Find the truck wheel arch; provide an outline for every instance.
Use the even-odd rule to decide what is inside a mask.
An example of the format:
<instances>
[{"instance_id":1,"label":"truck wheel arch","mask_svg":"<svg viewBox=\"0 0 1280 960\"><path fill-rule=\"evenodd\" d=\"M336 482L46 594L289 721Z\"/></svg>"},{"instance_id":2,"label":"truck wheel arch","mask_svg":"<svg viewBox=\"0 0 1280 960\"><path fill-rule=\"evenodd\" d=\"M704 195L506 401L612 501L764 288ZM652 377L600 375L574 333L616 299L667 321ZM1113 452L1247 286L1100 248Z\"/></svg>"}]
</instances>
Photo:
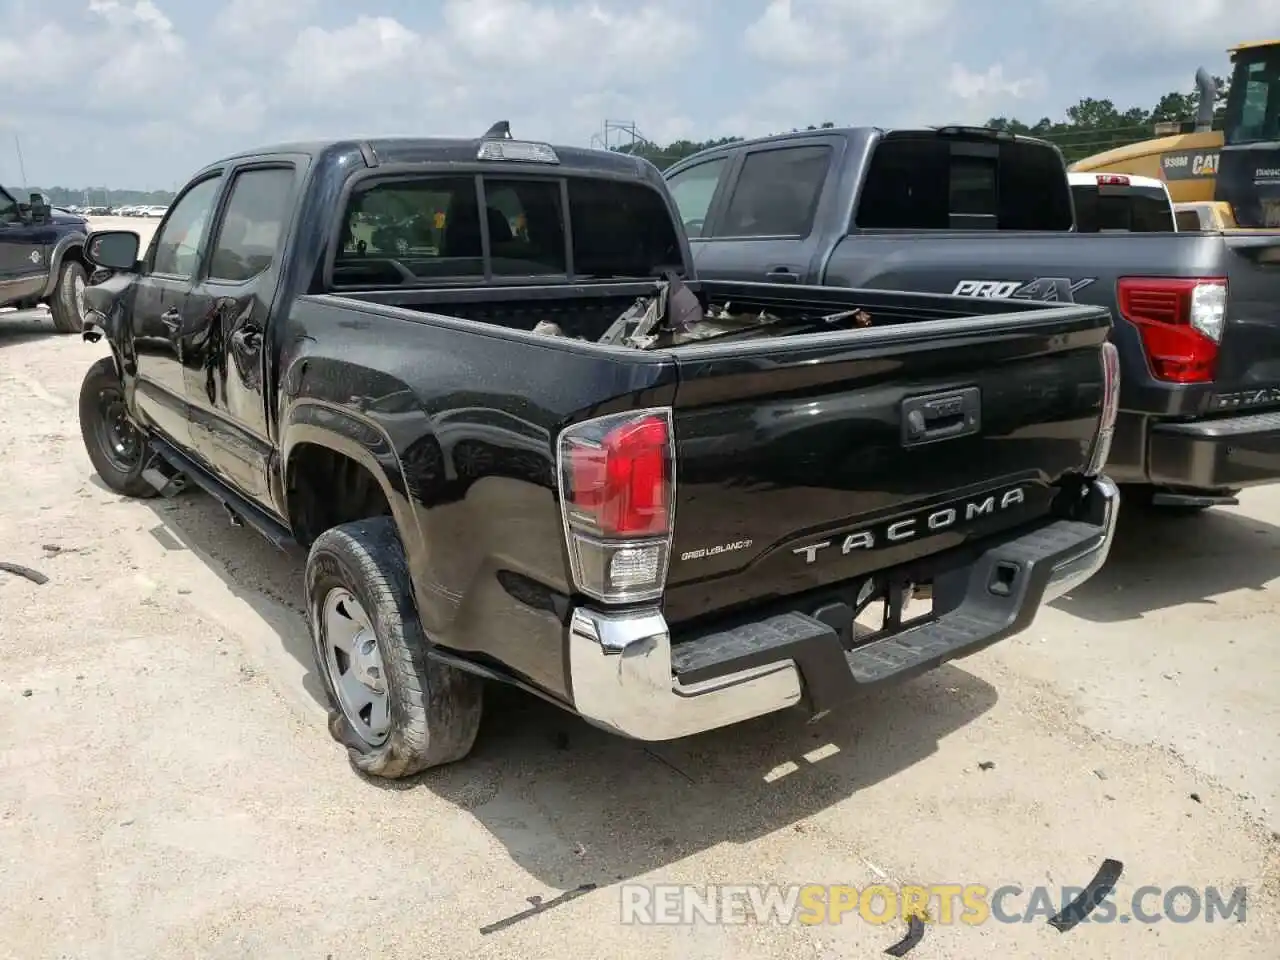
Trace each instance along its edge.
<instances>
[{"instance_id":1,"label":"truck wheel arch","mask_svg":"<svg viewBox=\"0 0 1280 960\"><path fill-rule=\"evenodd\" d=\"M281 474L285 512L298 543L306 548L327 527L383 513L393 517L405 551L411 558L421 555L423 544L410 491L400 460L386 434L375 425L324 404L301 402L294 406L282 433ZM350 495L346 500L314 497L307 488L316 476L337 478ZM324 506L324 511L317 515L316 508Z\"/></svg>"},{"instance_id":2,"label":"truck wheel arch","mask_svg":"<svg viewBox=\"0 0 1280 960\"><path fill-rule=\"evenodd\" d=\"M61 236L50 254L48 260L49 275L41 299L46 299L54 294L63 261L69 258L82 264L88 274L89 265L84 255L84 244L87 238L78 232Z\"/></svg>"}]
</instances>

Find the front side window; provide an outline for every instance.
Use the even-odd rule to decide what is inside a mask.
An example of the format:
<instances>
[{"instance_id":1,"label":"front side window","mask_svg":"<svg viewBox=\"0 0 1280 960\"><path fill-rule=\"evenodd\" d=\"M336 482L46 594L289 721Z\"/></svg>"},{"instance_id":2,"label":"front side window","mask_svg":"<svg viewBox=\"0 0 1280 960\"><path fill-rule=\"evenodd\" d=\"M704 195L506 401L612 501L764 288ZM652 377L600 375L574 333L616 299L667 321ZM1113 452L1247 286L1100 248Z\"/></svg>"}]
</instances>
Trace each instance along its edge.
<instances>
[{"instance_id":1,"label":"front side window","mask_svg":"<svg viewBox=\"0 0 1280 960\"><path fill-rule=\"evenodd\" d=\"M1224 131L1227 144L1249 143L1280 139L1280 49L1271 48L1254 51L1244 51L1237 55L1227 99Z\"/></svg>"},{"instance_id":2,"label":"front side window","mask_svg":"<svg viewBox=\"0 0 1280 960\"><path fill-rule=\"evenodd\" d=\"M696 165L672 176L668 182L668 188L678 209L687 235L691 238L702 237L706 219L717 188L727 168L728 157L720 157Z\"/></svg>"},{"instance_id":3,"label":"front side window","mask_svg":"<svg viewBox=\"0 0 1280 960\"><path fill-rule=\"evenodd\" d=\"M151 271L156 274L184 278L193 278L198 264L199 243L211 212L221 180L221 176L214 176L200 182L184 193L174 206L156 238Z\"/></svg>"},{"instance_id":4,"label":"front side window","mask_svg":"<svg viewBox=\"0 0 1280 960\"><path fill-rule=\"evenodd\" d=\"M245 171L237 175L232 185L224 216L213 243L208 274L209 279L231 282L244 282L265 271L274 259L291 205L294 177L293 168L274 168Z\"/></svg>"}]
</instances>

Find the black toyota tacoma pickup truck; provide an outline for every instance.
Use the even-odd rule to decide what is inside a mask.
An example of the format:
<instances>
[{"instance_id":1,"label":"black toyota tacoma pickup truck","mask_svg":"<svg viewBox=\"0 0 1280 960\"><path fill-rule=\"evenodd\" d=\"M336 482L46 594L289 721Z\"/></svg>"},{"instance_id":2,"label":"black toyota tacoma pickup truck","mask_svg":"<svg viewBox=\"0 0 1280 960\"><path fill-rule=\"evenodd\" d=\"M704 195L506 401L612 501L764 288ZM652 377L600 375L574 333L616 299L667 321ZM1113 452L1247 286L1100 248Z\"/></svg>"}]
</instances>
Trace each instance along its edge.
<instances>
[{"instance_id":1,"label":"black toyota tacoma pickup truck","mask_svg":"<svg viewBox=\"0 0 1280 960\"><path fill-rule=\"evenodd\" d=\"M0 307L31 308L41 304L48 304L55 329L63 333L79 332L82 326L83 296L88 280L83 252L88 226L85 218L49 206L44 197L37 193L30 194L28 202L19 202L11 192L0 186Z\"/></svg>"},{"instance_id":2,"label":"black toyota tacoma pickup truck","mask_svg":"<svg viewBox=\"0 0 1280 960\"><path fill-rule=\"evenodd\" d=\"M1118 395L1118 365L1105 309L920 294L699 282L662 175L646 160L493 136L472 140L395 139L286 145L230 157L199 172L178 195L141 260L134 232L94 232L86 248L95 266L116 274L89 289L90 339L105 337L111 349L85 376L78 413L91 462L110 488L132 496L172 495L193 482L282 548L306 548L305 595L318 670L333 705L330 728L362 771L393 778L466 756L475 739L485 678L519 686L620 734L651 741L682 737L799 704L819 714L865 690L977 651L1028 626L1041 605L1090 577L1107 558L1119 497L1103 472Z\"/></svg>"},{"instance_id":3,"label":"black toyota tacoma pickup truck","mask_svg":"<svg viewBox=\"0 0 1280 960\"><path fill-rule=\"evenodd\" d=\"M1241 488L1280 481L1280 233L1081 233L1075 230L1072 192L1062 155L1049 143L981 128L886 130L871 128L828 129L712 147L664 171L690 239L699 278L937 292L976 297L1086 303L1110 309L1122 368L1121 405L1107 473L1126 489L1126 503L1143 501L1186 511L1234 501Z\"/></svg>"}]
</instances>

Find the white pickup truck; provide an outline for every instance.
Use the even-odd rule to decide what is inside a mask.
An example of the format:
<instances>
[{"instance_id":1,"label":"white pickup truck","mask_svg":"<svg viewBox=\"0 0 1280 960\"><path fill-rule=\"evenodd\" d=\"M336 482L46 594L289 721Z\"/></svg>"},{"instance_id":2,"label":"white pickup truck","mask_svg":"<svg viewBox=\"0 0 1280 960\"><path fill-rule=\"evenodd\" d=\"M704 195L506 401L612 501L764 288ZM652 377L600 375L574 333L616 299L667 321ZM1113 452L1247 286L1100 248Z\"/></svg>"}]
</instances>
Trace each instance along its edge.
<instances>
[{"instance_id":1,"label":"white pickup truck","mask_svg":"<svg viewBox=\"0 0 1280 960\"><path fill-rule=\"evenodd\" d=\"M1177 232L1174 208L1165 183L1156 178L1122 174L1071 172L1068 176L1075 207L1077 230L1081 232Z\"/></svg>"}]
</instances>

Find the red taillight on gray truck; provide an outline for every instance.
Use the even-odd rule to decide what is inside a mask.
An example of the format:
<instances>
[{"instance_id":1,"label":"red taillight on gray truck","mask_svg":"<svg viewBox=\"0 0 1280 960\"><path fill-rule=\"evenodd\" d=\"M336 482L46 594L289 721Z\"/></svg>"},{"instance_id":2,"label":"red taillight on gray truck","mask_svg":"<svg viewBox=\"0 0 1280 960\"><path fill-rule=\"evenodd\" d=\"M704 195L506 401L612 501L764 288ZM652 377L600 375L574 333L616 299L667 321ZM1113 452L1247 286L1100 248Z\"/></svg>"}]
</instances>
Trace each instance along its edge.
<instances>
[{"instance_id":1,"label":"red taillight on gray truck","mask_svg":"<svg viewBox=\"0 0 1280 960\"><path fill-rule=\"evenodd\" d=\"M605 602L626 602L656 599L663 593L669 561L674 514L675 458L671 411L665 407L602 417L573 425L561 433L558 446L558 472L566 538L573 580L577 590Z\"/></svg>"},{"instance_id":2,"label":"red taillight on gray truck","mask_svg":"<svg viewBox=\"0 0 1280 960\"><path fill-rule=\"evenodd\" d=\"M1167 278L1123 277L1118 281L1117 296L1119 313L1137 328L1150 371L1157 380L1173 383L1208 383L1214 380L1218 353L1224 327L1227 298L1226 278Z\"/></svg>"},{"instance_id":3,"label":"red taillight on gray truck","mask_svg":"<svg viewBox=\"0 0 1280 960\"><path fill-rule=\"evenodd\" d=\"M1109 342L1102 344L1103 391L1103 400L1098 433L1095 439L1087 471L1090 476L1100 475L1105 467L1110 453L1119 406L1120 386L1120 368L1117 348Z\"/></svg>"}]
</instances>

